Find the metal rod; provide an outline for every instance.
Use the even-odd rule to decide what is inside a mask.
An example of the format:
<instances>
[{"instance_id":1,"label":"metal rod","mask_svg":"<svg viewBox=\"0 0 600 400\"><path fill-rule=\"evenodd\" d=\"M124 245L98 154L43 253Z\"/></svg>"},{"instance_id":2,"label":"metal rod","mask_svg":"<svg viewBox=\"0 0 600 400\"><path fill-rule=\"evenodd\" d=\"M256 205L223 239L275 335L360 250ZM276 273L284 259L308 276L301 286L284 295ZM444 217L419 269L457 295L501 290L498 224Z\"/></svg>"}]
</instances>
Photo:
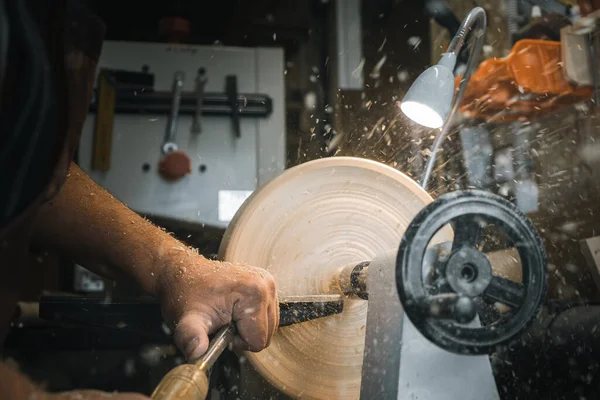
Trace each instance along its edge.
<instances>
[{"instance_id":1,"label":"metal rod","mask_svg":"<svg viewBox=\"0 0 600 400\"><path fill-rule=\"evenodd\" d=\"M588 34L588 42L590 54L590 63L594 94L593 92L594 103L595 107L600 107L600 97L598 77L598 71L597 58L595 46L594 30Z\"/></svg>"},{"instance_id":2,"label":"metal rod","mask_svg":"<svg viewBox=\"0 0 600 400\"><path fill-rule=\"evenodd\" d=\"M483 48L484 36L487 26L487 20L485 12L482 7L475 7L467 16L463 21L457 33L452 40L447 50L447 54L453 52L458 56L464 45L468 32L476 27L480 28L474 33L475 39L469 56L464 74L454 99L452 108L440 132L436 138L432 147L431 155L426 165L425 171L421 183L421 188L426 189L434 166L437 154L443 141L449 133L451 128L451 123L462 102L467 86L479 57Z\"/></svg>"},{"instance_id":3,"label":"metal rod","mask_svg":"<svg viewBox=\"0 0 600 400\"><path fill-rule=\"evenodd\" d=\"M204 371L208 371L214 364L218 358L229 345L232 341L235 335L236 330L234 322L220 329L210 342L207 351L194 362L195 366Z\"/></svg>"},{"instance_id":4,"label":"metal rod","mask_svg":"<svg viewBox=\"0 0 600 400\"><path fill-rule=\"evenodd\" d=\"M115 112L121 114L157 114L170 113L172 105L172 92L144 92L122 91L117 90L116 97ZM272 112L272 100L268 95L249 93L238 93L237 103L240 117L268 117ZM203 96L202 115L229 116L233 113L229 99L225 93L211 92L205 92ZM196 111L197 97L195 92L183 92L181 96L181 102L179 106L179 116L186 115L193 115ZM97 93L90 105L90 112L98 112Z\"/></svg>"},{"instance_id":5,"label":"metal rod","mask_svg":"<svg viewBox=\"0 0 600 400\"><path fill-rule=\"evenodd\" d=\"M172 104L170 116L167 125L165 136L162 147L163 154L167 154L173 151L177 151L177 145L175 144L175 140L177 132L177 126L180 106L183 88L184 74L182 71L177 71L174 76L172 91Z\"/></svg>"}]
</instances>

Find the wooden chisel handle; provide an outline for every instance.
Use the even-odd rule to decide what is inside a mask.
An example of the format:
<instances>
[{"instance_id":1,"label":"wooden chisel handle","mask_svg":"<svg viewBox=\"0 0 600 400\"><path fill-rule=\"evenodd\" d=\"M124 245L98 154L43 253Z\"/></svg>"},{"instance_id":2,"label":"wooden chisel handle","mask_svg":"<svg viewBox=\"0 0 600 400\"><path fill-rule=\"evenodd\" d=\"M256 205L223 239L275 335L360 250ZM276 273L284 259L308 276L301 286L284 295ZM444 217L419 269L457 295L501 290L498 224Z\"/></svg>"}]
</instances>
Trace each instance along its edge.
<instances>
[{"instance_id":1,"label":"wooden chisel handle","mask_svg":"<svg viewBox=\"0 0 600 400\"><path fill-rule=\"evenodd\" d=\"M151 400L206 400L209 390L209 384L208 377L205 371L192 364L184 364L178 366L165 375L151 396Z\"/></svg>"},{"instance_id":2,"label":"wooden chisel handle","mask_svg":"<svg viewBox=\"0 0 600 400\"><path fill-rule=\"evenodd\" d=\"M222 353L229 345L232 341L235 334L235 328L234 324L230 324L219 331L211 341L205 354L192 364L184 364L175 368L165 375L151 396L151 400L205 400L209 391L209 382L207 374L211 367Z\"/></svg>"}]
</instances>

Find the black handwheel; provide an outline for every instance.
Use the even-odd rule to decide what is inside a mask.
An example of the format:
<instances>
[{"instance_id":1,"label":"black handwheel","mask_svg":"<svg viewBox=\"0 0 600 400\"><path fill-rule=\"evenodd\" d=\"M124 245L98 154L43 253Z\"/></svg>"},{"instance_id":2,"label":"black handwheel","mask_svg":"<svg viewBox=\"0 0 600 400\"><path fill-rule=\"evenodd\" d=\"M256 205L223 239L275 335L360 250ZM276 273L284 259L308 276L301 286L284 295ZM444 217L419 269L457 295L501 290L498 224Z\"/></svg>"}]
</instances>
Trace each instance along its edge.
<instances>
[{"instance_id":1,"label":"black handwheel","mask_svg":"<svg viewBox=\"0 0 600 400\"><path fill-rule=\"evenodd\" d=\"M398 293L406 314L410 320L425 337L438 346L451 352L461 354L489 354L500 346L508 343L525 330L539 313L546 291L547 271L547 260L542 241L529 219L510 202L499 196L486 192L474 190L452 192L441 196L422 210L409 225L400 244L396 266L396 280ZM513 247L518 251L522 272L521 282L516 282L494 275L488 258L478 247L484 228L490 226L499 228ZM486 326L468 323L476 316L476 307L486 303L495 302L510 307L510 311L501 315L498 320ZM447 244L446 252L440 251L444 245L428 249L431 240L440 229L450 223L454 223L454 239L451 245Z\"/></svg>"}]
</instances>

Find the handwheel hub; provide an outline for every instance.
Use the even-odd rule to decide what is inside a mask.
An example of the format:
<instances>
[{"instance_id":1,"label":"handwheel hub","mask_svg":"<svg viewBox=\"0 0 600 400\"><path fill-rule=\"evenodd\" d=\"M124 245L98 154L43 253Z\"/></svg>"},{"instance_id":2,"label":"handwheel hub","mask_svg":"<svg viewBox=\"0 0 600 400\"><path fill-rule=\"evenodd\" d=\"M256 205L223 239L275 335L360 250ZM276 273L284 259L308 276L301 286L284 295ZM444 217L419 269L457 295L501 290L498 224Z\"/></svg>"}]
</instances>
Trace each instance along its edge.
<instances>
[{"instance_id":1,"label":"handwheel hub","mask_svg":"<svg viewBox=\"0 0 600 400\"><path fill-rule=\"evenodd\" d=\"M446 279L454 291L459 294L472 297L480 295L485 291L492 279L492 270L490 262L485 255L476 249L471 247L463 247L453 252L446 265Z\"/></svg>"}]
</instances>

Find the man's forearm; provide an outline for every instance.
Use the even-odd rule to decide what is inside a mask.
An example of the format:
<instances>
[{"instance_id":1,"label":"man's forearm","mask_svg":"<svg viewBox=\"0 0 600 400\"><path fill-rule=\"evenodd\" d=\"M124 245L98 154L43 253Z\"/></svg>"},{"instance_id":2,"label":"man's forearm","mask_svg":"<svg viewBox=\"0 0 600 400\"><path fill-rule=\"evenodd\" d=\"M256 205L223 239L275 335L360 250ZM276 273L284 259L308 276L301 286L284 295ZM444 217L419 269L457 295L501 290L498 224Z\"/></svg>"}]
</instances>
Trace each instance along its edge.
<instances>
[{"instance_id":1,"label":"man's forearm","mask_svg":"<svg viewBox=\"0 0 600 400\"><path fill-rule=\"evenodd\" d=\"M43 207L38 217L34 239L37 244L50 246L70 256L78 263L102 273L104 267L123 273L133 278L149 293L157 295L156 281L161 272L161 258L171 257L178 252L184 253L190 251L178 241L131 210L94 182L76 165L72 164L66 181L57 197Z\"/></svg>"},{"instance_id":2,"label":"man's forearm","mask_svg":"<svg viewBox=\"0 0 600 400\"><path fill-rule=\"evenodd\" d=\"M0 361L0 398L3 399L26 400L32 399L37 400L43 400L43 395L31 381L13 368Z\"/></svg>"},{"instance_id":3,"label":"man's forearm","mask_svg":"<svg viewBox=\"0 0 600 400\"><path fill-rule=\"evenodd\" d=\"M0 399L5 400L83 400L104 400L108 399L121 400L150 400L149 398L140 394L130 393L123 393L119 394L102 392L93 390L81 390L51 394L46 392L33 383L30 379L23 375L15 368L0 361Z\"/></svg>"}]
</instances>

